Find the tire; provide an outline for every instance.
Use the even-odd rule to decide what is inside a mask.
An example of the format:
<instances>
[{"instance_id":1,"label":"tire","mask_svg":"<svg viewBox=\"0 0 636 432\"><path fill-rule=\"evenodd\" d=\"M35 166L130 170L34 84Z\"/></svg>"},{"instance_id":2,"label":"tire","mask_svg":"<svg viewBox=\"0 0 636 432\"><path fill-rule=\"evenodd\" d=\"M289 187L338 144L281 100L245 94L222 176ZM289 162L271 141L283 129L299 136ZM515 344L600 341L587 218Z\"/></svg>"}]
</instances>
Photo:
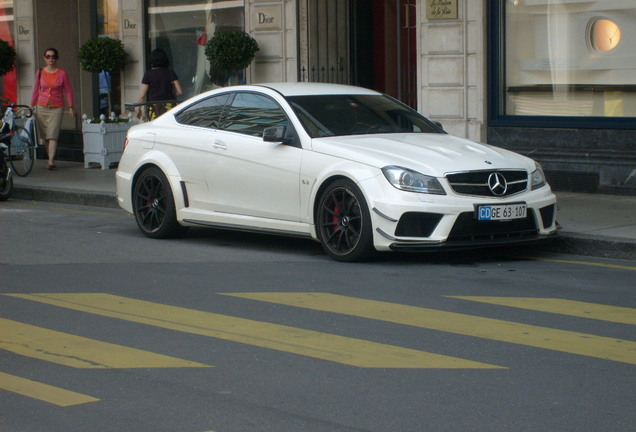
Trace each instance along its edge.
<instances>
[{"instance_id":1,"label":"tire","mask_svg":"<svg viewBox=\"0 0 636 432\"><path fill-rule=\"evenodd\" d=\"M11 144L9 147L8 155L9 161L16 175L23 177L27 176L31 171L34 165L35 157L35 147L33 138L28 131L21 127L17 127L11 139Z\"/></svg>"},{"instance_id":2,"label":"tire","mask_svg":"<svg viewBox=\"0 0 636 432\"><path fill-rule=\"evenodd\" d=\"M1 170L0 175L0 201L5 201L10 198L13 190L13 180L12 176L8 172L8 168L5 163Z\"/></svg>"},{"instance_id":3,"label":"tire","mask_svg":"<svg viewBox=\"0 0 636 432\"><path fill-rule=\"evenodd\" d=\"M317 210L316 220L317 224L317 235L324 250L330 257L338 261L350 262L363 261L367 260L373 256L374 252L371 220L368 207L361 191L350 180L338 180L330 185L321 196Z\"/></svg>"},{"instance_id":4,"label":"tire","mask_svg":"<svg viewBox=\"0 0 636 432\"><path fill-rule=\"evenodd\" d=\"M138 226L144 235L150 238L174 238L183 235L187 229L179 224L177 220L174 199L168 180L159 168L154 167L144 170L134 184L132 201L133 205L133 212Z\"/></svg>"}]
</instances>

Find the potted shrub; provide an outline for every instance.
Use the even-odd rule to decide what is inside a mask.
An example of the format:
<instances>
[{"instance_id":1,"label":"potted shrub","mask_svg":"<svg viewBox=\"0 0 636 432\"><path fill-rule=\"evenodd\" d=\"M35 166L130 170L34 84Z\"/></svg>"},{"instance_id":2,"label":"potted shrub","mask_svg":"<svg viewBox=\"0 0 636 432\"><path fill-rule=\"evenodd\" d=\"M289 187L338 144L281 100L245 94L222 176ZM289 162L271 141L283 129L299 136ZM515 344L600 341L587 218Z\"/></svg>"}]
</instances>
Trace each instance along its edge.
<instances>
[{"instance_id":1,"label":"potted shrub","mask_svg":"<svg viewBox=\"0 0 636 432\"><path fill-rule=\"evenodd\" d=\"M115 117L112 113L110 117L102 115L98 118L90 118L84 114L82 124L84 155L84 164L87 169L91 163L99 163L102 169L108 169L112 165L118 163L121 157L127 132L131 124L131 115L126 118ZM87 40L80 48L79 60L83 70L93 73L104 73L115 74L125 67L128 56L121 41L107 37L98 37ZM111 105L110 88L108 88L108 112L111 112Z\"/></svg>"},{"instance_id":2,"label":"potted shrub","mask_svg":"<svg viewBox=\"0 0 636 432\"><path fill-rule=\"evenodd\" d=\"M120 40L107 37L97 37L88 40L80 47L79 56L80 64L83 70L94 73L105 73L112 74L117 73L126 66L128 55L124 48L124 44ZM107 87L108 95L108 112L111 113L111 106L110 87Z\"/></svg>"},{"instance_id":3,"label":"potted shrub","mask_svg":"<svg viewBox=\"0 0 636 432\"><path fill-rule=\"evenodd\" d=\"M82 123L83 139L84 165L87 169L94 163L100 164L102 170L108 169L118 163L121 158L126 137L129 128L132 123L132 114L130 111L127 118L118 117L112 114L109 118L102 114L99 118L89 118L84 114Z\"/></svg>"},{"instance_id":4,"label":"potted shrub","mask_svg":"<svg viewBox=\"0 0 636 432\"><path fill-rule=\"evenodd\" d=\"M257 51L259 51L259 47L255 39L245 32L241 31L219 31L206 43L205 54L213 71L221 72L222 81L234 84L238 84L239 76L241 71L249 66L253 60Z\"/></svg>"}]
</instances>

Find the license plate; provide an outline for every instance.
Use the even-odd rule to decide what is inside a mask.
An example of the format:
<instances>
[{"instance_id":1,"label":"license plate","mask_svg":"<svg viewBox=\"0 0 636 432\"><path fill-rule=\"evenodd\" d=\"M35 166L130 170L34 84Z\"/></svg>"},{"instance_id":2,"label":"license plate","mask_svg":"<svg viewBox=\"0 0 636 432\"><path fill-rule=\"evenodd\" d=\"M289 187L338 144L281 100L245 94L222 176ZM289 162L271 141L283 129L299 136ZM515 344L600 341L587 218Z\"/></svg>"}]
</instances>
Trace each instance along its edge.
<instances>
[{"instance_id":1,"label":"license plate","mask_svg":"<svg viewBox=\"0 0 636 432\"><path fill-rule=\"evenodd\" d=\"M513 203L515 204L497 205L478 205L476 211L478 220L483 221L489 221L508 220L525 218L527 214L527 207L525 203Z\"/></svg>"}]
</instances>

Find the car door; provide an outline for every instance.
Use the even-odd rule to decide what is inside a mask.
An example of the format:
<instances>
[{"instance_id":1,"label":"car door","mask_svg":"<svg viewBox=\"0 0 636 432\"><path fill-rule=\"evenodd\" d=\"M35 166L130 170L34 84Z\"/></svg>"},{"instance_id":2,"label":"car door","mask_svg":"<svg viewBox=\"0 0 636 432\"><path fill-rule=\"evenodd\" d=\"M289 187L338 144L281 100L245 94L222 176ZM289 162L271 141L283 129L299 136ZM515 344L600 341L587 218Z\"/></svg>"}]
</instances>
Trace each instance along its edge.
<instances>
[{"instance_id":1,"label":"car door","mask_svg":"<svg viewBox=\"0 0 636 432\"><path fill-rule=\"evenodd\" d=\"M212 146L215 134L218 129L224 110L231 99L232 93L227 92L201 100L189 106L175 115L175 120L179 125L171 129L170 139L174 147L171 157L177 167L188 194L189 207L194 210L209 211L213 209L210 200L210 192L207 181L206 174L208 168L206 164L210 153L214 151Z\"/></svg>"},{"instance_id":2,"label":"car door","mask_svg":"<svg viewBox=\"0 0 636 432\"><path fill-rule=\"evenodd\" d=\"M289 143L265 142L262 137L264 128L272 126L286 125L290 134L294 135L292 127L284 111L278 103L267 96L251 92L237 92L226 110L226 114L220 128L215 134L207 164L206 174L214 211L236 215L298 222L299 218L300 169L303 150L299 147Z\"/></svg>"}]
</instances>

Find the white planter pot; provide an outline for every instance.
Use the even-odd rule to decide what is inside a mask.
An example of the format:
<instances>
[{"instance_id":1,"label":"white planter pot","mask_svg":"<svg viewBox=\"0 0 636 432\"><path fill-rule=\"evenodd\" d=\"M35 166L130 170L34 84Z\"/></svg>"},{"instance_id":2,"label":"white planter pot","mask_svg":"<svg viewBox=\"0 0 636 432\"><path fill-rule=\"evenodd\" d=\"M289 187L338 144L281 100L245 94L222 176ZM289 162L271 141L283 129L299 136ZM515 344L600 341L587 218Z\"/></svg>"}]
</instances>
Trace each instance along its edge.
<instances>
[{"instance_id":1,"label":"white planter pot","mask_svg":"<svg viewBox=\"0 0 636 432\"><path fill-rule=\"evenodd\" d=\"M88 168L91 163L99 163L102 169L109 169L112 164L118 163L121 157L127 132L132 123L88 123L84 122L82 125L84 160L85 168Z\"/></svg>"}]
</instances>

